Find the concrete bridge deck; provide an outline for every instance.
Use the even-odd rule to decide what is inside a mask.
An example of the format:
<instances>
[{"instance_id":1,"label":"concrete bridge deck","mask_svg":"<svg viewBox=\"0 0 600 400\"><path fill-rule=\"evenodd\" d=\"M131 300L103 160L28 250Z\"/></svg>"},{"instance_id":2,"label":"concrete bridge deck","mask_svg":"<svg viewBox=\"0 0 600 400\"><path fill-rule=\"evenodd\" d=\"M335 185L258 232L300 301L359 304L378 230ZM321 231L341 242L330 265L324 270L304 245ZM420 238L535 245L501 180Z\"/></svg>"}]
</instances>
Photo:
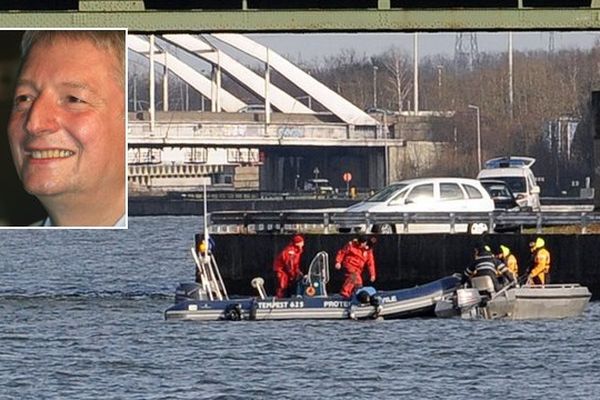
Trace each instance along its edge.
<instances>
[{"instance_id":1,"label":"concrete bridge deck","mask_svg":"<svg viewBox=\"0 0 600 400\"><path fill-rule=\"evenodd\" d=\"M403 139L387 138L388 134L383 134L382 126L354 126L337 121L330 115L307 115L274 113L270 124L264 123L264 114L256 113L220 113L176 112L174 113L159 113L153 129L146 113L131 113L128 127L128 142L130 147L140 147L172 145L177 146L208 146L229 147L252 146L274 146L278 145L297 146L373 147L384 147L390 145L402 145Z\"/></svg>"}]
</instances>

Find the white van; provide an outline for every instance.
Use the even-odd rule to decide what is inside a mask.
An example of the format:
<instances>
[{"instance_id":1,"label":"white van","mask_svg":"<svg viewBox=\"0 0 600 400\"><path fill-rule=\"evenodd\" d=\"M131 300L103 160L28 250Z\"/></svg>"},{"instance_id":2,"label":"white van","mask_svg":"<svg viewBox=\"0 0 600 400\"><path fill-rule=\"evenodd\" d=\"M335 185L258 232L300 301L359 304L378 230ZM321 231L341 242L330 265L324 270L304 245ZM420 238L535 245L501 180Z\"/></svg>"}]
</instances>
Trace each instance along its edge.
<instances>
[{"instance_id":1,"label":"white van","mask_svg":"<svg viewBox=\"0 0 600 400\"><path fill-rule=\"evenodd\" d=\"M518 156L509 156L507 157L500 157L491 159L486 162L484 167L477 176L478 180L489 179L502 180L509 186L516 197L517 202L522 210L540 211L540 188L536 183L535 177L530 168L535 162L535 158Z\"/></svg>"}]
</instances>

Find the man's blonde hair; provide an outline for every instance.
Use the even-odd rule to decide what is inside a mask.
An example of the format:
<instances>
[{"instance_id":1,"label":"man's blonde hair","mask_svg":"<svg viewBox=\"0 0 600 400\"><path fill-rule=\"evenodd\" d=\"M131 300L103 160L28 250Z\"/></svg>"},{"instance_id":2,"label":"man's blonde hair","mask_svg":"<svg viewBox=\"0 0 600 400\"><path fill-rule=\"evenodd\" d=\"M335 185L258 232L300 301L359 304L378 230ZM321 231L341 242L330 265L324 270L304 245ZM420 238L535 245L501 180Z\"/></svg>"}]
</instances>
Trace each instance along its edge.
<instances>
[{"instance_id":1,"label":"man's blonde hair","mask_svg":"<svg viewBox=\"0 0 600 400\"><path fill-rule=\"evenodd\" d=\"M117 74L118 80L123 88L125 85L125 30L31 30L24 33L21 43L21 53L22 59L21 66L25 63L32 48L39 44L50 44L54 42L58 39L63 39L77 41L84 40L90 42L100 49L105 50L113 54L116 58Z\"/></svg>"}]
</instances>

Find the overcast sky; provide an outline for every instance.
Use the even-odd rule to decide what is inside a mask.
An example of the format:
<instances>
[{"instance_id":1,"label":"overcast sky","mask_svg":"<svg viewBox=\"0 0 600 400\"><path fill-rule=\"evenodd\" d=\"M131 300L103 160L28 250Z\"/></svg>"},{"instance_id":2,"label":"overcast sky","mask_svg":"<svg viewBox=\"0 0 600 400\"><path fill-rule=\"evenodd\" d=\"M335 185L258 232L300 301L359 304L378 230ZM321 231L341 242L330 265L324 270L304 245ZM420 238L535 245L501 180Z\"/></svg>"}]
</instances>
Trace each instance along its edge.
<instances>
[{"instance_id":1,"label":"overcast sky","mask_svg":"<svg viewBox=\"0 0 600 400\"><path fill-rule=\"evenodd\" d=\"M368 57L382 53L394 46L404 50L412 55L413 35L409 33L363 33L333 34L307 34L251 34L247 36L285 56L289 56L291 60L311 63L321 61L324 57L337 54L343 49L355 49L358 55L364 54ZM419 56L423 57L439 54L453 56L457 34L453 33L419 33ZM589 49L600 37L600 32L554 32L554 46L556 50L571 48ZM514 49L523 51L537 49L546 51L549 47L549 32L514 32L513 37L513 43ZM479 52L499 52L506 51L508 40L508 32L478 32L476 35ZM468 50L468 36L462 41Z\"/></svg>"},{"instance_id":2,"label":"overcast sky","mask_svg":"<svg viewBox=\"0 0 600 400\"><path fill-rule=\"evenodd\" d=\"M381 54L392 47L396 47L411 55L413 50L413 33L364 33L323 33L319 34L309 33L281 34L246 34L251 38L261 44L266 46L295 63L299 62L311 64L321 63L325 57L339 54L343 49L353 49L359 57L363 54L367 57ZM454 56L457 33L419 33L419 58L435 55ZM590 49L596 42L600 42L600 32L554 32L554 50L581 48L579 49ZM549 32L514 32L513 37L513 46L516 51L539 50L549 50ZM506 52L508 44L508 32L475 32L479 52ZM205 39L225 51L234 58L247 65L259 65L257 60L207 35L203 35ZM181 57L201 71L209 71L210 67L207 63L178 50L170 50L176 54L182 53ZM138 65L143 67L147 62L144 58L130 54L130 65L135 73ZM463 33L463 47L466 52L469 48L469 33Z\"/></svg>"}]
</instances>

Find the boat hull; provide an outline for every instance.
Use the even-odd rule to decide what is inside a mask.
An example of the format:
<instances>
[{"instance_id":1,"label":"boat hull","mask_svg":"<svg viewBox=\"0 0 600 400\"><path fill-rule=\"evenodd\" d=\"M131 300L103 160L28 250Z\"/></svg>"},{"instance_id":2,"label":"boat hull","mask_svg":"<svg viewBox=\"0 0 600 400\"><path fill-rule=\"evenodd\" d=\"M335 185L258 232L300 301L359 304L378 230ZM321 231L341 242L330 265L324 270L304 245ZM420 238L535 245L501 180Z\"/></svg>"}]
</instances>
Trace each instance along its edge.
<instances>
[{"instance_id":1,"label":"boat hull","mask_svg":"<svg viewBox=\"0 0 600 400\"><path fill-rule=\"evenodd\" d=\"M487 311L492 319L501 318L507 318L515 320L534 319L556 319L574 317L581 315L589 302L591 295L587 287L574 284L569 285L524 286L507 291L505 296L499 296L487 305Z\"/></svg>"},{"instance_id":2,"label":"boat hull","mask_svg":"<svg viewBox=\"0 0 600 400\"><path fill-rule=\"evenodd\" d=\"M438 303L435 314L440 317L461 316L467 319L504 319L519 320L542 319L556 319L576 317L582 314L590 300L591 294L587 287L576 284L553 284L549 285L528 285L510 289L492 296L489 300L481 297L476 289L460 289L453 295Z\"/></svg>"},{"instance_id":3,"label":"boat hull","mask_svg":"<svg viewBox=\"0 0 600 400\"><path fill-rule=\"evenodd\" d=\"M377 318L394 319L425 315L432 315L437 302L457 289L460 282L455 276L449 276L418 287L388 291L378 291L372 298L377 300L365 304L354 298L347 300L338 295L322 297L314 297L302 296L280 299L272 297L263 299L257 298L243 298L218 301L187 299L177 303L165 311L165 319L170 320L277 320L314 319L329 320L352 319L372 319Z\"/></svg>"}]
</instances>

